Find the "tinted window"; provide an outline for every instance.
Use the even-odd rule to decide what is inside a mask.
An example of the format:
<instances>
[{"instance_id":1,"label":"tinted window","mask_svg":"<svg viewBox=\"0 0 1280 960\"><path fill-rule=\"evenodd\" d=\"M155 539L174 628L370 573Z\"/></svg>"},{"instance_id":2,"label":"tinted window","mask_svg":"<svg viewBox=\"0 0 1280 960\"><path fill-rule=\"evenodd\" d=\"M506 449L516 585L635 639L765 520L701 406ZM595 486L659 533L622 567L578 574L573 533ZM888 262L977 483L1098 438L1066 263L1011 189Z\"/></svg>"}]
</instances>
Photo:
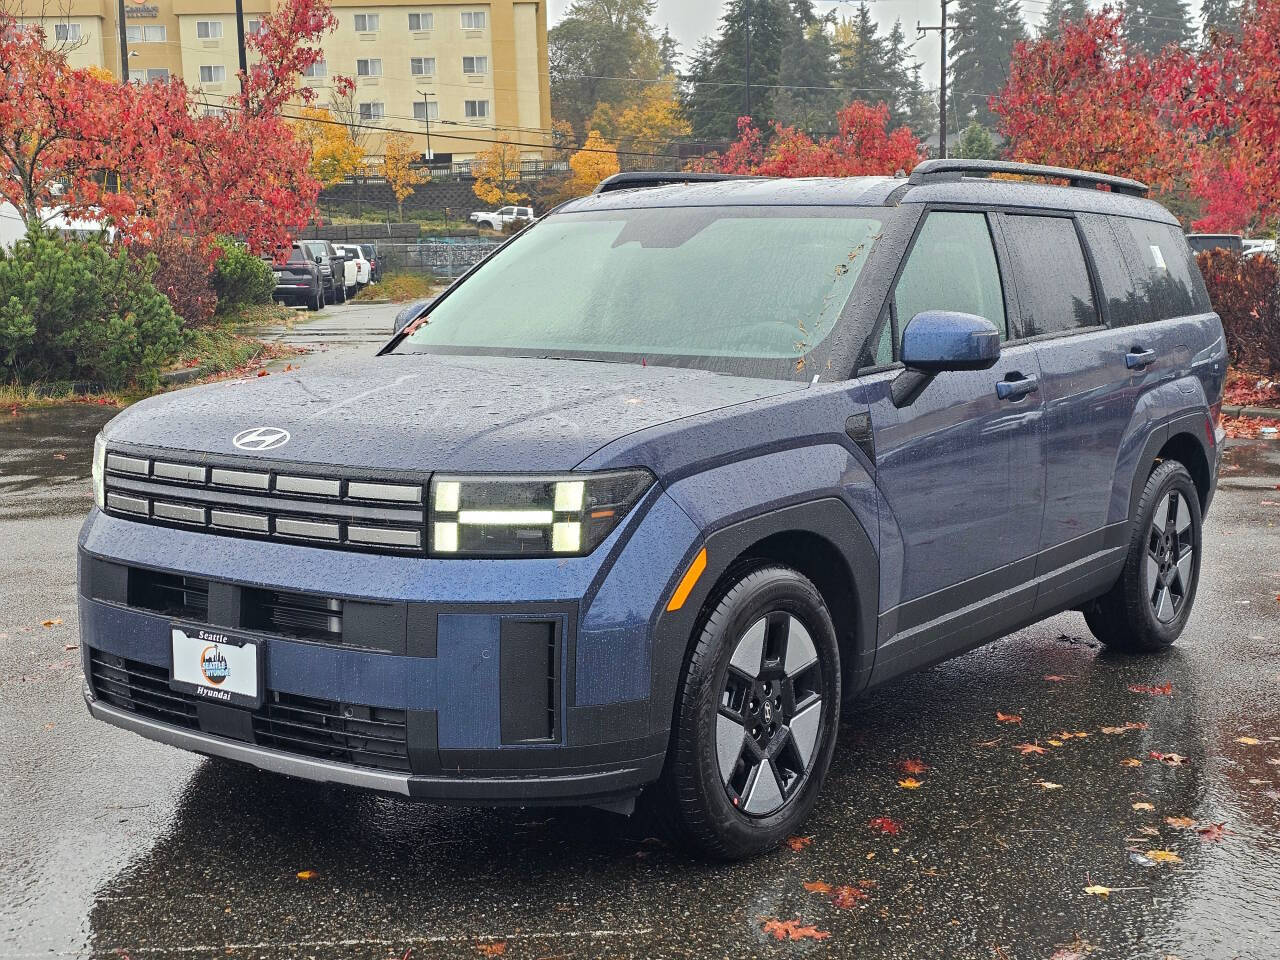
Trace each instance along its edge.
<instances>
[{"instance_id":1,"label":"tinted window","mask_svg":"<svg viewBox=\"0 0 1280 960\"><path fill-rule=\"evenodd\" d=\"M1000 277L986 216L982 213L936 212L929 214L915 241L897 284L894 299L897 327L894 338L917 313L930 310L958 311L985 317L998 327L1003 338L1007 337L1007 325ZM886 351L883 339L877 351L877 362L888 362L879 355Z\"/></svg>"},{"instance_id":2,"label":"tinted window","mask_svg":"<svg viewBox=\"0 0 1280 960\"><path fill-rule=\"evenodd\" d=\"M1112 327L1121 327L1146 322L1152 319L1147 302L1136 286L1126 261L1121 243L1108 217L1095 214L1084 214L1079 217L1080 227L1091 254L1101 294L1105 321Z\"/></svg>"},{"instance_id":3,"label":"tinted window","mask_svg":"<svg viewBox=\"0 0 1280 960\"><path fill-rule=\"evenodd\" d=\"M1009 215L1002 220L1014 266L1019 305L1020 323L1017 335L1023 337L1062 332L1099 324L1086 263L1073 220L1069 218L1016 215Z\"/></svg>"},{"instance_id":4,"label":"tinted window","mask_svg":"<svg viewBox=\"0 0 1280 960\"><path fill-rule=\"evenodd\" d=\"M1178 228L1172 225L1125 218L1113 218L1113 224L1124 246L1141 295L1149 301L1154 320L1159 320L1207 311L1207 296L1187 242Z\"/></svg>"}]
</instances>

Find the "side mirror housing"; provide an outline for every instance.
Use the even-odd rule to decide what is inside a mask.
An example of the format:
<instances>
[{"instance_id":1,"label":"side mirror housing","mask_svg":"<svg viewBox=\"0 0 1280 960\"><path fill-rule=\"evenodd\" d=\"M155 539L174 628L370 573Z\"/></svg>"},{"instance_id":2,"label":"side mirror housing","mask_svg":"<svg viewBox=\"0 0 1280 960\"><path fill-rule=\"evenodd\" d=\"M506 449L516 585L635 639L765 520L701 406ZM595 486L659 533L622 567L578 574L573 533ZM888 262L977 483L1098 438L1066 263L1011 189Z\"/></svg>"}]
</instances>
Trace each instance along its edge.
<instances>
[{"instance_id":1,"label":"side mirror housing","mask_svg":"<svg viewBox=\"0 0 1280 960\"><path fill-rule=\"evenodd\" d=\"M947 311L925 311L914 316L903 331L900 355L906 369L891 384L891 399L895 406L901 408L914 402L938 373L950 371L977 371L989 369L998 362L1001 352L1000 332L989 320L976 315Z\"/></svg>"},{"instance_id":2,"label":"side mirror housing","mask_svg":"<svg viewBox=\"0 0 1280 960\"><path fill-rule=\"evenodd\" d=\"M438 298L430 298L412 303L405 307L396 315L393 334L398 334L408 325L429 311L432 306Z\"/></svg>"}]
</instances>

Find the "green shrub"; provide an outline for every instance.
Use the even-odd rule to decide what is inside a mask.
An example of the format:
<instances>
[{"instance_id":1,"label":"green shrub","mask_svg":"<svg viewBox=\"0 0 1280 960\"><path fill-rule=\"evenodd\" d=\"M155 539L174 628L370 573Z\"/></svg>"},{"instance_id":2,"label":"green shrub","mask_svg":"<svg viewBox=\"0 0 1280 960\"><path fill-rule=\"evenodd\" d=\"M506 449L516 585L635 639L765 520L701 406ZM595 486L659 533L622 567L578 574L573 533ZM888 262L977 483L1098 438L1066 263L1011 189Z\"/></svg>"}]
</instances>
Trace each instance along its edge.
<instances>
[{"instance_id":1,"label":"green shrub","mask_svg":"<svg viewBox=\"0 0 1280 960\"><path fill-rule=\"evenodd\" d=\"M157 264L153 257L135 258L122 248L110 248L100 241L69 241L46 233L20 240L10 252L0 252L0 379L29 383L56 380L88 381L116 389L133 381L145 387L155 386L160 372L173 361L182 345L181 322L166 299L151 282Z\"/></svg>"},{"instance_id":2,"label":"green shrub","mask_svg":"<svg viewBox=\"0 0 1280 960\"><path fill-rule=\"evenodd\" d=\"M222 314L234 312L246 306L269 303L273 295L275 284L274 274L270 265L250 252L244 245L232 239L223 237L215 240L215 245L221 252L212 271L212 286L218 298L218 312Z\"/></svg>"}]
</instances>

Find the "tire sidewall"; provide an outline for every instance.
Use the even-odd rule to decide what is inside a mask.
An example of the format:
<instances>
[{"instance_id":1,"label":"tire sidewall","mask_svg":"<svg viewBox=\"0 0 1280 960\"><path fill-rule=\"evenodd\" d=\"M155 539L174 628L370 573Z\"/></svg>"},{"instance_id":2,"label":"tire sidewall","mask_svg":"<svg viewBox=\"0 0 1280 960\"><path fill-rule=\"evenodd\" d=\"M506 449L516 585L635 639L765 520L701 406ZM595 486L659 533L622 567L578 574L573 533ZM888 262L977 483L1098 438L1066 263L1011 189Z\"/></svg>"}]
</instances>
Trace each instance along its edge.
<instances>
[{"instance_id":1,"label":"tire sidewall","mask_svg":"<svg viewBox=\"0 0 1280 960\"><path fill-rule=\"evenodd\" d=\"M1166 461L1155 470L1150 478L1139 516L1129 574L1135 595L1141 599L1139 614L1146 635L1162 645L1171 645L1182 633L1193 609L1199 581L1203 540L1201 527L1202 519L1199 497L1191 476L1180 463ZM1176 492L1187 502L1192 518L1193 561L1189 587L1177 616L1167 623L1162 623L1156 616L1148 595L1145 574L1145 562L1152 519L1172 492Z\"/></svg>"}]
</instances>

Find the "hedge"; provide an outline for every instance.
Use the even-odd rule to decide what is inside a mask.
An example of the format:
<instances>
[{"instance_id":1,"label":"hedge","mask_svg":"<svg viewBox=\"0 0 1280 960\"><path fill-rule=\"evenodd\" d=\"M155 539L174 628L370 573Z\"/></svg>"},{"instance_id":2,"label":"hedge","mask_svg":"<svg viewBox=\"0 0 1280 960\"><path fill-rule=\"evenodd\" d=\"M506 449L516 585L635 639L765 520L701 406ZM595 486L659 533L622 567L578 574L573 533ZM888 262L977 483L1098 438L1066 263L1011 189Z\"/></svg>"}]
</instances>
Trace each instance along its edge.
<instances>
[{"instance_id":1,"label":"hedge","mask_svg":"<svg viewBox=\"0 0 1280 960\"><path fill-rule=\"evenodd\" d=\"M1235 368L1252 373L1274 375L1280 374L1280 271L1275 258L1262 255L1243 256L1221 249L1200 252L1197 257L1214 309L1222 319L1231 363Z\"/></svg>"}]
</instances>

